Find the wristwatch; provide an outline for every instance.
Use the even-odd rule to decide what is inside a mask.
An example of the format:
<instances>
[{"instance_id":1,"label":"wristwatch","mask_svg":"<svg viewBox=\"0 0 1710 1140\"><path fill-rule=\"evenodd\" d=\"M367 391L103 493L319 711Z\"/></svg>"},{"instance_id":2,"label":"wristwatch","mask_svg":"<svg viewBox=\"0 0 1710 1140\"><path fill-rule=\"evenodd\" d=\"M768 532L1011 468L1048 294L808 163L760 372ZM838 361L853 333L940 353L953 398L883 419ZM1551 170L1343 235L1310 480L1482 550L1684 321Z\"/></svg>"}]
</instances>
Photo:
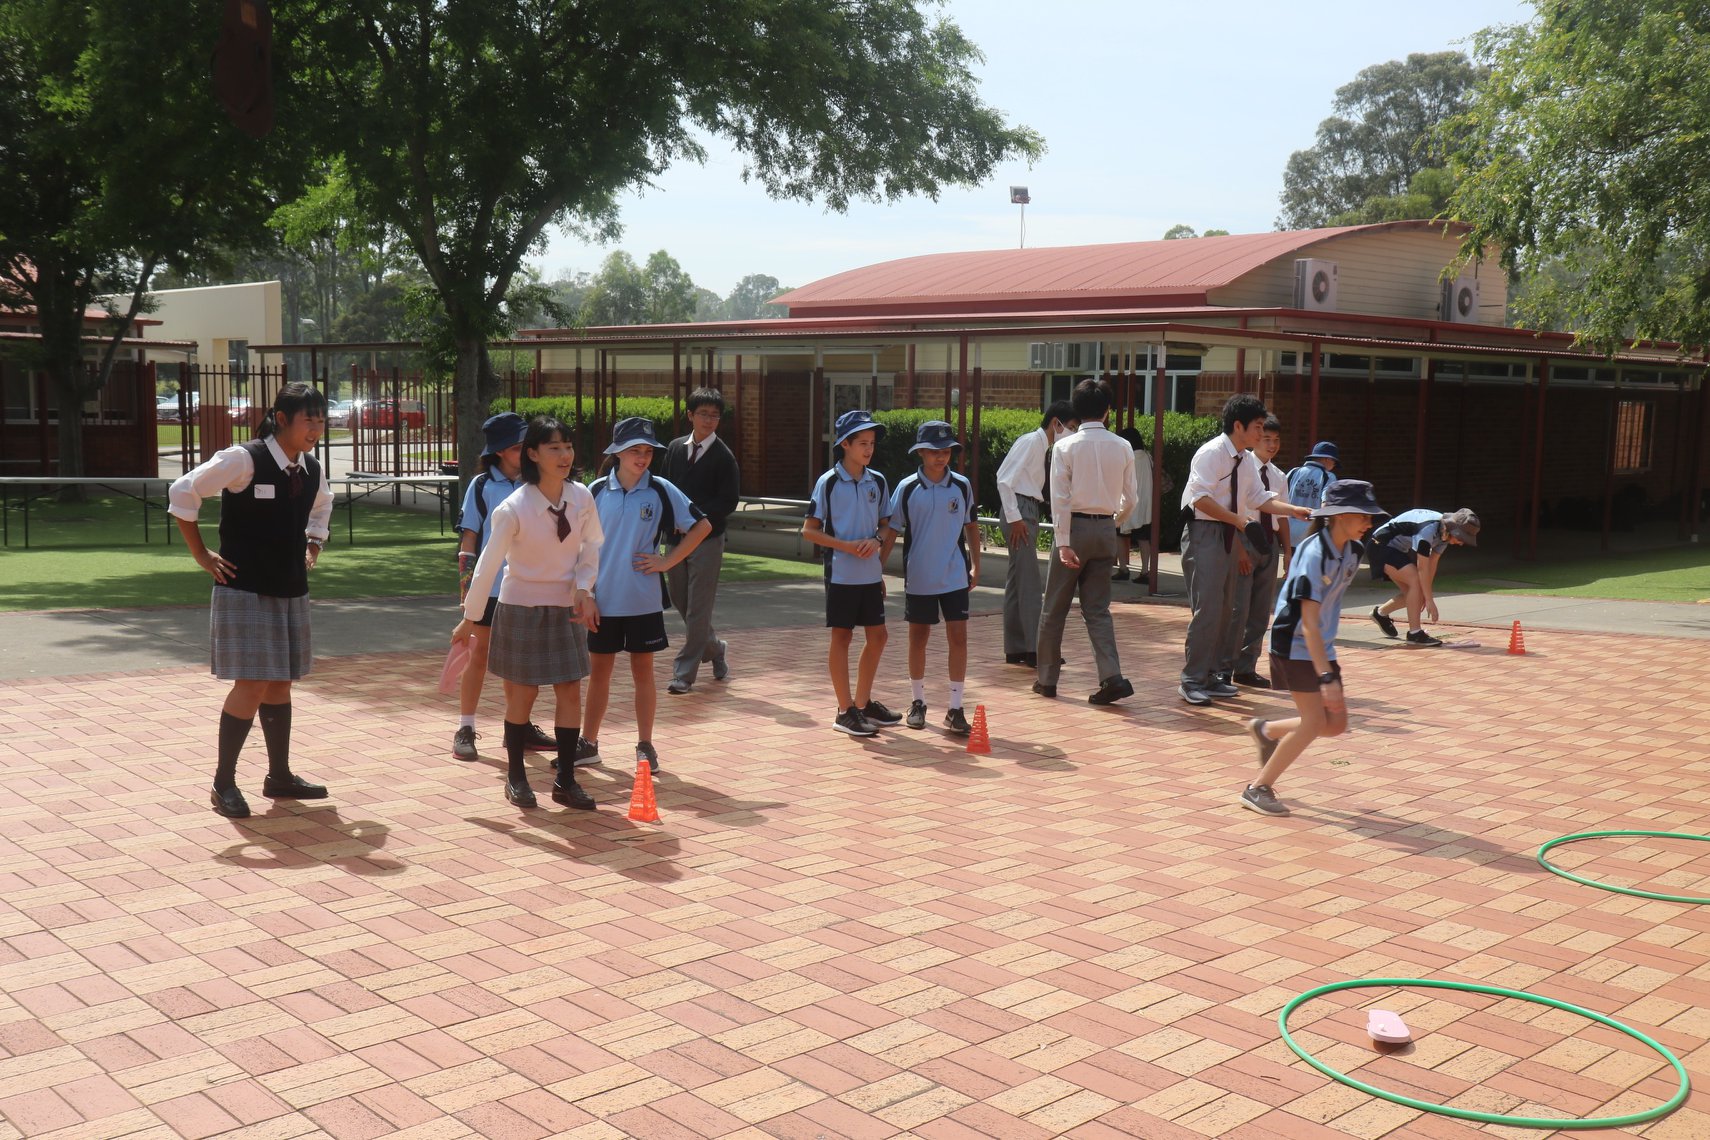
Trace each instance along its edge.
<instances>
[{"instance_id":1,"label":"wristwatch","mask_svg":"<svg viewBox=\"0 0 1710 1140\"><path fill-rule=\"evenodd\" d=\"M1339 676L1333 671L1326 671L1318 675L1318 679L1321 685L1325 685L1339 681Z\"/></svg>"}]
</instances>

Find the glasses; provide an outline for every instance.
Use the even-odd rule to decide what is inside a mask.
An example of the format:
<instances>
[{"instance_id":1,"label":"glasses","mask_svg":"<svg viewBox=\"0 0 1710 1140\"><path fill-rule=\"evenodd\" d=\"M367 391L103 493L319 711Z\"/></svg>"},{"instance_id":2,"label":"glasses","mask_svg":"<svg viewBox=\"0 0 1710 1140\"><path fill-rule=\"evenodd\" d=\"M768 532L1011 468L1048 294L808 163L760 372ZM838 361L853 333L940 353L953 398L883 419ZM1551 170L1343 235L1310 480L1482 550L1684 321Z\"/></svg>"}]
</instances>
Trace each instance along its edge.
<instances>
[{"instance_id":1,"label":"glasses","mask_svg":"<svg viewBox=\"0 0 1710 1140\"><path fill-rule=\"evenodd\" d=\"M707 420L716 421L722 418L722 413L714 409L698 409L690 414L691 418L699 420Z\"/></svg>"}]
</instances>

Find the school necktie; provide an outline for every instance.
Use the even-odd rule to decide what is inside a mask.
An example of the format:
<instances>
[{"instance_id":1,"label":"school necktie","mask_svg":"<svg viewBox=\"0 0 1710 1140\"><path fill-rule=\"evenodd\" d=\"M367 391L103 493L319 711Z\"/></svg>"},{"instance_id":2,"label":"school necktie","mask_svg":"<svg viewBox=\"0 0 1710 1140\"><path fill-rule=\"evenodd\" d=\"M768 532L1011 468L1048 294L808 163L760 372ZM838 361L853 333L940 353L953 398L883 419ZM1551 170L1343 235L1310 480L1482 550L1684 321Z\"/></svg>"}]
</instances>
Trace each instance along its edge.
<instances>
[{"instance_id":1,"label":"school necktie","mask_svg":"<svg viewBox=\"0 0 1710 1140\"><path fill-rule=\"evenodd\" d=\"M293 463L289 465L287 469L289 477L289 496L294 499L301 494L303 483L303 473L301 465Z\"/></svg>"},{"instance_id":2,"label":"school necktie","mask_svg":"<svg viewBox=\"0 0 1710 1140\"><path fill-rule=\"evenodd\" d=\"M1241 469L1243 456L1238 453L1230 477L1231 487L1229 509L1238 516L1242 513L1239 506L1239 474ZM1232 551L1236 527L1232 525L1226 525L1223 538L1225 552Z\"/></svg>"},{"instance_id":3,"label":"school necktie","mask_svg":"<svg viewBox=\"0 0 1710 1140\"><path fill-rule=\"evenodd\" d=\"M1268 537L1274 538L1275 532L1275 525L1274 516L1268 513L1261 512L1260 519ZM1266 491L1271 490L1266 467L1261 466L1260 475L1262 486Z\"/></svg>"},{"instance_id":4,"label":"school necktie","mask_svg":"<svg viewBox=\"0 0 1710 1140\"><path fill-rule=\"evenodd\" d=\"M567 518L567 503L555 507L549 506L547 511L554 516L557 537L560 542L564 541L571 533L571 525Z\"/></svg>"},{"instance_id":5,"label":"school necktie","mask_svg":"<svg viewBox=\"0 0 1710 1140\"><path fill-rule=\"evenodd\" d=\"M689 461L689 465L692 466L697 462L700 451L703 445L698 441L693 444Z\"/></svg>"}]
</instances>

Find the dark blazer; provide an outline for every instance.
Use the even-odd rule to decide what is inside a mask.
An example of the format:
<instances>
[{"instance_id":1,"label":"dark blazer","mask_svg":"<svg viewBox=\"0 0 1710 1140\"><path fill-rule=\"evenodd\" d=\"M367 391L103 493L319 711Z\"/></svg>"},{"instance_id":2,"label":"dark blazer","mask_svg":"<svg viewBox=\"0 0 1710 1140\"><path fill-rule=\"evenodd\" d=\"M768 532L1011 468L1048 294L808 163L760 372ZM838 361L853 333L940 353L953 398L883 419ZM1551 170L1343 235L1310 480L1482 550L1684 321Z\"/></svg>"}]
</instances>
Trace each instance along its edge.
<instances>
[{"instance_id":1,"label":"dark blazer","mask_svg":"<svg viewBox=\"0 0 1710 1140\"><path fill-rule=\"evenodd\" d=\"M692 466L689 462L692 434L672 440L666 451L662 472L664 477L679 488L706 516L712 524L712 535L722 535L726 529L726 518L737 506L740 493L739 468L735 457L722 438L715 436L713 443Z\"/></svg>"}]
</instances>

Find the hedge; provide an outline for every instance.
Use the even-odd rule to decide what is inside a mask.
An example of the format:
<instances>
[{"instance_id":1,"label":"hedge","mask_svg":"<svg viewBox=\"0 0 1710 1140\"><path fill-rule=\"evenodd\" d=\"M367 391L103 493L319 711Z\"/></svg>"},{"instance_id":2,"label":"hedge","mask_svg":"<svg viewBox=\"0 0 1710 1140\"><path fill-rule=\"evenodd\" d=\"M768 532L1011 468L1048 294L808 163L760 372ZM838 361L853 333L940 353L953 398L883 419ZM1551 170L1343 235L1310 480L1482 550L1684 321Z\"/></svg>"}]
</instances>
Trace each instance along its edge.
<instances>
[{"instance_id":1,"label":"hedge","mask_svg":"<svg viewBox=\"0 0 1710 1140\"><path fill-rule=\"evenodd\" d=\"M1164 420L1164 465L1178 492L1164 497L1161 536L1166 549L1175 549L1180 531L1179 489L1185 485L1192 456L1201 445L1219 432L1217 417L1199 417L1169 411ZM995 477L1003 458L1019 437L1039 427L1040 413L1020 409L986 408L981 410L980 477L977 493L981 514L997 516L1000 502ZM888 429L875 454L875 464L893 486L917 468L907 455L920 423L943 418L942 408L911 408L878 412L875 418ZM553 415L572 427L580 466L591 473L605 441L591 439L591 423L576 424L574 397L556 396L516 400L515 411L524 416ZM615 418L643 416L653 419L659 440L674 438L673 401L664 397L621 397L616 400ZM1152 416L1136 416L1135 427L1149 446L1153 437ZM491 405L494 413L511 410L510 399L504 397Z\"/></svg>"}]
</instances>

